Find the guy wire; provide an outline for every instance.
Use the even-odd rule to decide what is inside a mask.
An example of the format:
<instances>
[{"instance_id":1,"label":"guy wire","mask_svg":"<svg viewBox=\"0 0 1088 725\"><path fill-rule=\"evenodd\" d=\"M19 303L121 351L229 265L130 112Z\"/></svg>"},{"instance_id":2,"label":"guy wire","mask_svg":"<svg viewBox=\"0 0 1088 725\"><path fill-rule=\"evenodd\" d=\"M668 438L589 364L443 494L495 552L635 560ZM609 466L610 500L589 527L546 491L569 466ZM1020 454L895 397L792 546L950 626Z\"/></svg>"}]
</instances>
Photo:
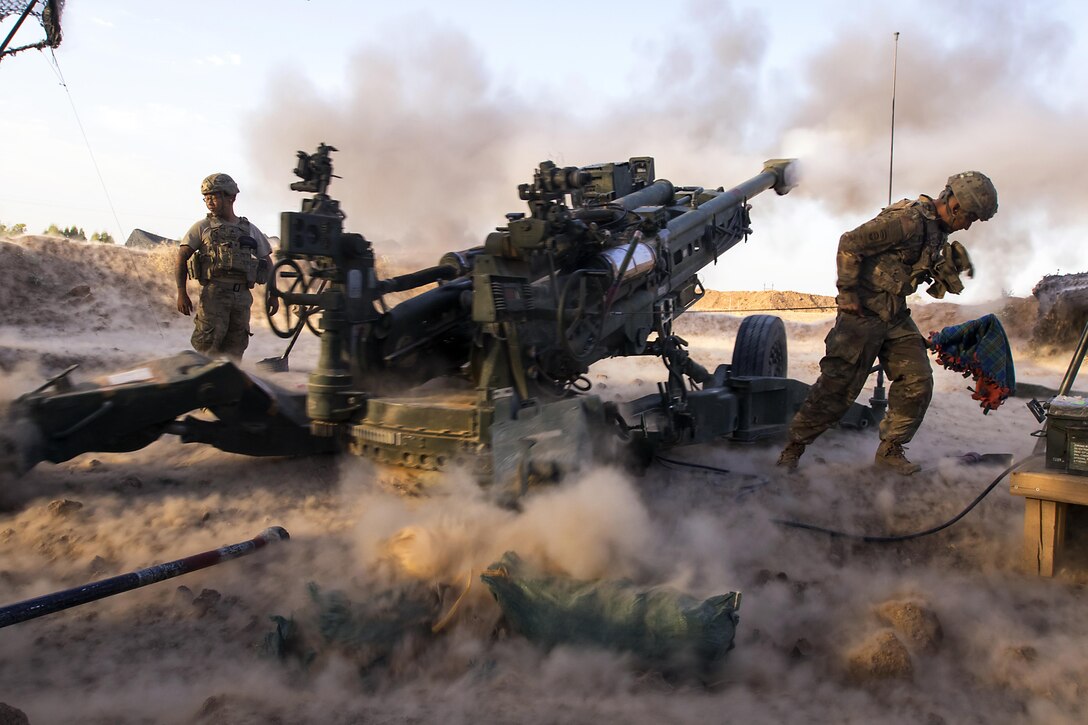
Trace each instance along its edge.
<instances>
[{"instance_id":1,"label":"guy wire","mask_svg":"<svg viewBox=\"0 0 1088 725\"><path fill-rule=\"evenodd\" d=\"M101 185L108 205L115 222L117 231L121 233L121 238L127 238L124 228L120 221L104 178L67 83L60 68L55 52L51 48L52 67L60 85L64 89L75 119L84 141L97 176ZM152 312L157 332L164 343L166 339L163 329L164 325L159 316L157 306L152 303L147 285L138 285L142 290L145 303ZM129 265L133 271L137 280L141 278L139 266L129 256L125 255Z\"/></svg>"}]
</instances>

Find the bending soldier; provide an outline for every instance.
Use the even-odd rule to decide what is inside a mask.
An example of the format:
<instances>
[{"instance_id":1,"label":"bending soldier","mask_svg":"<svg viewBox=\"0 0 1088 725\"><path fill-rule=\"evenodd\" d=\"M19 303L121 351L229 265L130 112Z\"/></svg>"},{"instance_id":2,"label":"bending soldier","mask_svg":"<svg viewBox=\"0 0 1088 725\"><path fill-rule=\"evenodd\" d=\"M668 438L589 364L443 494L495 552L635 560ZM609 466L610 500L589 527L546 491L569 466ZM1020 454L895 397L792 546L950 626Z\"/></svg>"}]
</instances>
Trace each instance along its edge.
<instances>
[{"instance_id":1,"label":"bending soldier","mask_svg":"<svg viewBox=\"0 0 1088 725\"><path fill-rule=\"evenodd\" d=\"M877 217L840 237L837 255L837 319L826 339L826 353L820 363L821 373L789 427L789 440L777 463L794 470L807 445L840 419L862 390L877 358L890 379L887 413L879 426L881 442L876 455L876 463L903 474L913 474L921 468L904 457L903 448L917 432L932 397L933 381L925 340L911 318L905 299L925 280L933 283L927 291L935 297L962 291L959 273L974 274L964 246L947 240L949 233L970 228L972 222L989 220L997 211L997 192L989 177L971 170L950 177L943 192L936 199L923 195L916 200L902 200L884 209Z\"/></svg>"},{"instance_id":2,"label":"bending soldier","mask_svg":"<svg viewBox=\"0 0 1088 725\"><path fill-rule=\"evenodd\" d=\"M209 212L205 218L195 223L181 239L176 262L177 310L188 317L194 307L185 287L187 277L195 278L202 286L191 343L195 350L206 355L225 355L240 360L249 343L250 327L251 289L257 284L266 284L271 266L271 246L266 236L244 217L237 217L233 205L240 189L228 174L216 173L205 178L201 185L201 192ZM273 314L278 306L276 298L270 298L269 311Z\"/></svg>"}]
</instances>

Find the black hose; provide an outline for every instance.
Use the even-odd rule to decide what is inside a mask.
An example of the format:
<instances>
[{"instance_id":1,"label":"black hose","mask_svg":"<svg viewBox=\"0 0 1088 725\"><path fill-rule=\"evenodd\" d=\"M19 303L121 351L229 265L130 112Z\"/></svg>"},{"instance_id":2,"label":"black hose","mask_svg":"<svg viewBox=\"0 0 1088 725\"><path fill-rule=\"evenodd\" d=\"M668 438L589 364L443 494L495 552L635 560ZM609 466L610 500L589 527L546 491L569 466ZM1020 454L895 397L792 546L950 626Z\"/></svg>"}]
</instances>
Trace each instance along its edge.
<instances>
[{"instance_id":1,"label":"black hose","mask_svg":"<svg viewBox=\"0 0 1088 725\"><path fill-rule=\"evenodd\" d=\"M657 455L654 460L668 465L691 468L724 474L729 474L731 470L703 464L700 464L672 459Z\"/></svg>"},{"instance_id":2,"label":"black hose","mask_svg":"<svg viewBox=\"0 0 1088 725\"><path fill-rule=\"evenodd\" d=\"M828 534L833 537L838 537L863 541L869 543L892 543L910 540L923 537L940 531L951 526L960 520L988 495L1007 475L1040 455L1034 454L1017 463L1009 466L996 477L969 505L953 518L941 524L925 530L908 534L889 536L871 536L847 533L801 522L778 519L772 519L772 522L783 526Z\"/></svg>"},{"instance_id":3,"label":"black hose","mask_svg":"<svg viewBox=\"0 0 1088 725\"><path fill-rule=\"evenodd\" d=\"M730 470L718 467L673 459L667 458L660 455L655 455L654 460L667 466L688 468L707 471L714 473L725 474L731 474ZM750 477L754 477L758 479L755 483L748 483L738 487L736 500L738 501L755 491L769 484L770 480L766 478L746 474Z\"/></svg>"}]
</instances>

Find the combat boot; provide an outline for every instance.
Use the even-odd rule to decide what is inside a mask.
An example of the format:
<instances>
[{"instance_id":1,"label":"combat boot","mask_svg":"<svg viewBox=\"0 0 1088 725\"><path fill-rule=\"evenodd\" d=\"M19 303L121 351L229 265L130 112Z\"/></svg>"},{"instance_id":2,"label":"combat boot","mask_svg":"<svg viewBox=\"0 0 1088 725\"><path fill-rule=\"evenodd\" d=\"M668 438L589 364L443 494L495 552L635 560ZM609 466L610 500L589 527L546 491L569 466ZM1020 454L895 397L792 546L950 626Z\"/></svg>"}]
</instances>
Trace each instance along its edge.
<instances>
[{"instance_id":1,"label":"combat boot","mask_svg":"<svg viewBox=\"0 0 1088 725\"><path fill-rule=\"evenodd\" d=\"M903 475L911 475L921 470L921 466L911 462L905 457L903 446L898 443L887 441L882 441L876 453L875 459L876 465L888 468Z\"/></svg>"},{"instance_id":2,"label":"combat boot","mask_svg":"<svg viewBox=\"0 0 1088 725\"><path fill-rule=\"evenodd\" d=\"M799 459L805 450L805 444L797 442L789 442L781 452L776 465L784 467L791 471L797 469L799 463Z\"/></svg>"}]
</instances>

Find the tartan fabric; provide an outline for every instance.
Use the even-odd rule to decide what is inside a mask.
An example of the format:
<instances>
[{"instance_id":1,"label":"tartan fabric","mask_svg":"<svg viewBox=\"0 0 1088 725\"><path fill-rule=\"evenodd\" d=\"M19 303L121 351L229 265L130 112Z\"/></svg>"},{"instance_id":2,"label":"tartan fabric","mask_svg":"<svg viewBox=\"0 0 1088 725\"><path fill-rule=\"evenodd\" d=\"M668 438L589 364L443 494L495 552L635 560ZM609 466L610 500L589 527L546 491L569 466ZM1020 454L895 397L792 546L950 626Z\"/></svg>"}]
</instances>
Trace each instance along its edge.
<instances>
[{"instance_id":1,"label":"tartan fabric","mask_svg":"<svg viewBox=\"0 0 1088 725\"><path fill-rule=\"evenodd\" d=\"M930 334L929 345L937 354L937 362L946 368L962 373L964 377L973 376L975 385L972 391L972 399L979 400L984 414L998 408L1015 389L1015 376L1013 358L1007 336L998 318L991 313L981 318L945 328Z\"/></svg>"}]
</instances>

